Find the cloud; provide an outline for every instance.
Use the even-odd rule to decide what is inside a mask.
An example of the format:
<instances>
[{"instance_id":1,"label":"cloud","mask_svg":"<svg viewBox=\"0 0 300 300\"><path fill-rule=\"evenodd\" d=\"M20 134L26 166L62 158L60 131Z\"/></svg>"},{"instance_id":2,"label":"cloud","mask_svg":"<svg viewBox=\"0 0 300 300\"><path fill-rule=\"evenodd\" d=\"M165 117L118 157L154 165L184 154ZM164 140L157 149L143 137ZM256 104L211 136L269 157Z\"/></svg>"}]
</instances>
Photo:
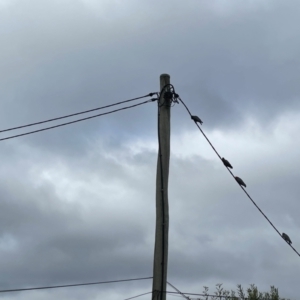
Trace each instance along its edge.
<instances>
[{"instance_id":1,"label":"cloud","mask_svg":"<svg viewBox=\"0 0 300 300\"><path fill-rule=\"evenodd\" d=\"M3 129L73 113L159 91L159 74L168 72L177 92L193 113L204 120L203 129L220 154L229 160L234 167L233 172L246 182L247 190L280 231L288 233L297 249L298 210L299 84L298 2L260 1L187 1L133 1L125 4L121 1L33 1L0 2L0 23L2 42L0 61L0 125ZM0 289L152 276L155 225L155 182L157 158L157 105L153 102L139 107L52 130L1 142L0 197ZM172 106L171 127L171 150L169 192L170 216L169 265L168 280L183 291L201 292L203 285L213 286L221 281L228 290L241 282L245 287L253 282L266 291L270 285L278 286L282 297L296 298L293 287L298 274L296 256L261 215L236 184L193 123L183 105ZM121 299L150 291L152 285L150 281L76 288L5 294L3 299L107 299ZM2 137L27 131L6 132Z\"/></svg>"}]
</instances>

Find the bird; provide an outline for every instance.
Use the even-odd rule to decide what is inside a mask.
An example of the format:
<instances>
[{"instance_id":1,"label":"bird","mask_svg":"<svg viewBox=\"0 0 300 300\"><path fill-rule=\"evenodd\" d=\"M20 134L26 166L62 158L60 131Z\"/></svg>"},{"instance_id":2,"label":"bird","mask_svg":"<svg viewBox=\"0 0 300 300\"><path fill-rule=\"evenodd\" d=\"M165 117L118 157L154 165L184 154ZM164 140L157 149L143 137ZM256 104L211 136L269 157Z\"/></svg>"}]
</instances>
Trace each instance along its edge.
<instances>
[{"instance_id":1,"label":"bird","mask_svg":"<svg viewBox=\"0 0 300 300\"><path fill-rule=\"evenodd\" d=\"M229 161L227 160L226 160L223 156L222 161L226 167L233 169L233 168Z\"/></svg>"},{"instance_id":2,"label":"bird","mask_svg":"<svg viewBox=\"0 0 300 300\"><path fill-rule=\"evenodd\" d=\"M199 122L202 126L203 123L201 119L197 116L195 115L191 115L191 119L195 121L195 122Z\"/></svg>"},{"instance_id":3,"label":"bird","mask_svg":"<svg viewBox=\"0 0 300 300\"><path fill-rule=\"evenodd\" d=\"M292 242L287 234L283 233L282 232L282 237L290 246L292 243Z\"/></svg>"},{"instance_id":4,"label":"bird","mask_svg":"<svg viewBox=\"0 0 300 300\"><path fill-rule=\"evenodd\" d=\"M235 178L239 185L246 187L246 185L242 179L236 176L235 177Z\"/></svg>"}]
</instances>

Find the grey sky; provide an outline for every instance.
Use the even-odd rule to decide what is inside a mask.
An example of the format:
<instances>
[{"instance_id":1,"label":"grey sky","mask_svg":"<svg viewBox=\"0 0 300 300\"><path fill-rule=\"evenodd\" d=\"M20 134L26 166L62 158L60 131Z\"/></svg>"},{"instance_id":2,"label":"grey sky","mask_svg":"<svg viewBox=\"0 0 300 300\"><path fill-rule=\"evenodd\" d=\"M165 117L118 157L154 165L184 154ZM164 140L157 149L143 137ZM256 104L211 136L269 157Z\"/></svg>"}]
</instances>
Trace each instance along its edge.
<instances>
[{"instance_id":1,"label":"grey sky","mask_svg":"<svg viewBox=\"0 0 300 300\"><path fill-rule=\"evenodd\" d=\"M158 91L160 73L169 73L177 92L194 113L204 121L203 128L222 156L226 157L234 167L233 172L247 183L247 190L280 231L288 233L296 248L300 249L298 212L300 208L299 200L300 92L299 54L300 50L299 15L300 5L299 1L225 1L133 0L129 1L63 0L0 0L0 130L93 108ZM152 276L155 221L155 184L157 153L157 108L154 102L140 107L41 133L1 142L0 201L0 289L62 284ZM200 293L206 284L213 291L216 283L224 283L224 288L230 289L241 283L245 288L254 282L261 290L268 290L270 285L278 287L282 297L296 299L300 260L271 227L237 186L192 122L180 103L172 108L171 152L169 192L170 218L169 263L168 280L183 291ZM88 287L3 294L0 299L54 299L123 299L151 290L152 281L135 282ZM2 133L0 138L28 131Z\"/></svg>"}]
</instances>

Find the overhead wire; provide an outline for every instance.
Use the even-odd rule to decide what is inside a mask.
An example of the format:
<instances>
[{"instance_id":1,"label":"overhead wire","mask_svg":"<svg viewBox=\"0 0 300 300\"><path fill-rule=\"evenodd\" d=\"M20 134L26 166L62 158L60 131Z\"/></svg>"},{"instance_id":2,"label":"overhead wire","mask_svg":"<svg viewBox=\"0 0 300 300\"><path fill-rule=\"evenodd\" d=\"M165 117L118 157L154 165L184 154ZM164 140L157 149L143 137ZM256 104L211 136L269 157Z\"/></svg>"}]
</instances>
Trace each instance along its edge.
<instances>
[{"instance_id":1,"label":"overhead wire","mask_svg":"<svg viewBox=\"0 0 300 300\"><path fill-rule=\"evenodd\" d=\"M20 288L10 289L0 290L0 293L17 292L26 291L39 290L52 289L61 288L72 287L83 286L96 285L103 284L116 283L123 282L134 281L151 279L154 277L143 277L141 278L136 278L128 279L116 280L97 282L82 283L74 284L63 285L47 286L38 287L26 288Z\"/></svg>"},{"instance_id":2,"label":"overhead wire","mask_svg":"<svg viewBox=\"0 0 300 300\"><path fill-rule=\"evenodd\" d=\"M215 152L220 159L222 160L221 156L219 154L210 141L204 133L203 131L197 123L195 122L196 125L206 139L207 141ZM190 111L186 105L180 97L178 97L179 100L184 106L190 115L191 117L192 115Z\"/></svg>"},{"instance_id":3,"label":"overhead wire","mask_svg":"<svg viewBox=\"0 0 300 300\"><path fill-rule=\"evenodd\" d=\"M151 102L157 100L155 99L151 99L140 103L125 107L107 112L91 116L76 120L60 124L44 128L28 132L11 136L3 138L0 139L0 141L2 141L19 137L35 133L52 129L72 124L86 120L98 117L109 114L135 107Z\"/></svg>"},{"instance_id":4,"label":"overhead wire","mask_svg":"<svg viewBox=\"0 0 300 300\"><path fill-rule=\"evenodd\" d=\"M182 299L184 297L182 295L178 294L169 294L169 296L180 298ZM189 298L187 299L191 300L193 299Z\"/></svg>"},{"instance_id":5,"label":"overhead wire","mask_svg":"<svg viewBox=\"0 0 300 300\"><path fill-rule=\"evenodd\" d=\"M190 300L190 298L188 297L173 285L169 282L167 280L167 284L169 285L174 289L183 297L188 300Z\"/></svg>"},{"instance_id":6,"label":"overhead wire","mask_svg":"<svg viewBox=\"0 0 300 300\"><path fill-rule=\"evenodd\" d=\"M32 123L20 126L10 128L2 130L0 130L0 133L9 131L19 129L36 125L39 125L45 123L62 119L74 116L91 112L118 105L141 99L144 98L153 96L153 95L157 93L149 93L149 94L142 96L126 100L118 102L100 107L71 114L49 119L42 121Z\"/></svg>"},{"instance_id":7,"label":"overhead wire","mask_svg":"<svg viewBox=\"0 0 300 300\"><path fill-rule=\"evenodd\" d=\"M139 295L124 299L124 300L128 300L140 297L148 294L152 293L152 291L145 293Z\"/></svg>"},{"instance_id":8,"label":"overhead wire","mask_svg":"<svg viewBox=\"0 0 300 300\"><path fill-rule=\"evenodd\" d=\"M259 207L256 203L244 188L240 185L239 184L240 187L255 206L264 217L278 234L282 239L282 236L280 232L279 231L265 214ZM194 122L200 131L212 148L217 155L223 163L222 159L220 155L208 138L203 131L197 122ZM180 97L178 97L179 101L183 104L190 116L192 116L192 115L186 104L184 102ZM294 251L299 257L300 255L300 254L292 245L287 243ZM234 179L236 178L229 168L225 167Z\"/></svg>"}]
</instances>

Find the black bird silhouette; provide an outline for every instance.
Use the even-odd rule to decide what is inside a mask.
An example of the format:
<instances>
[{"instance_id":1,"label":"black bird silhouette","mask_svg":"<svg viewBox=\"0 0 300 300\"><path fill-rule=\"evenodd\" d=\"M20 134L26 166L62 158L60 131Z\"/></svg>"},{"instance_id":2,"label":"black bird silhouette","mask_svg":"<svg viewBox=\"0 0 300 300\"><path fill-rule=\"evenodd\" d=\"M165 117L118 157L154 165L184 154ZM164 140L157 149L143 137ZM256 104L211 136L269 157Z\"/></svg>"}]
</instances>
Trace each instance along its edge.
<instances>
[{"instance_id":1,"label":"black bird silhouette","mask_svg":"<svg viewBox=\"0 0 300 300\"><path fill-rule=\"evenodd\" d=\"M192 119L196 122L199 122L202 126L203 122L202 121L198 116L192 115L191 118Z\"/></svg>"},{"instance_id":2,"label":"black bird silhouette","mask_svg":"<svg viewBox=\"0 0 300 300\"><path fill-rule=\"evenodd\" d=\"M282 232L282 237L290 246L292 243L292 242L287 234L283 233Z\"/></svg>"},{"instance_id":3,"label":"black bird silhouette","mask_svg":"<svg viewBox=\"0 0 300 300\"><path fill-rule=\"evenodd\" d=\"M246 187L246 185L242 179L236 176L235 177L235 178L239 185Z\"/></svg>"},{"instance_id":4,"label":"black bird silhouette","mask_svg":"<svg viewBox=\"0 0 300 300\"><path fill-rule=\"evenodd\" d=\"M230 162L223 157L222 160L225 166L229 168L233 169L232 164L231 166Z\"/></svg>"}]
</instances>

